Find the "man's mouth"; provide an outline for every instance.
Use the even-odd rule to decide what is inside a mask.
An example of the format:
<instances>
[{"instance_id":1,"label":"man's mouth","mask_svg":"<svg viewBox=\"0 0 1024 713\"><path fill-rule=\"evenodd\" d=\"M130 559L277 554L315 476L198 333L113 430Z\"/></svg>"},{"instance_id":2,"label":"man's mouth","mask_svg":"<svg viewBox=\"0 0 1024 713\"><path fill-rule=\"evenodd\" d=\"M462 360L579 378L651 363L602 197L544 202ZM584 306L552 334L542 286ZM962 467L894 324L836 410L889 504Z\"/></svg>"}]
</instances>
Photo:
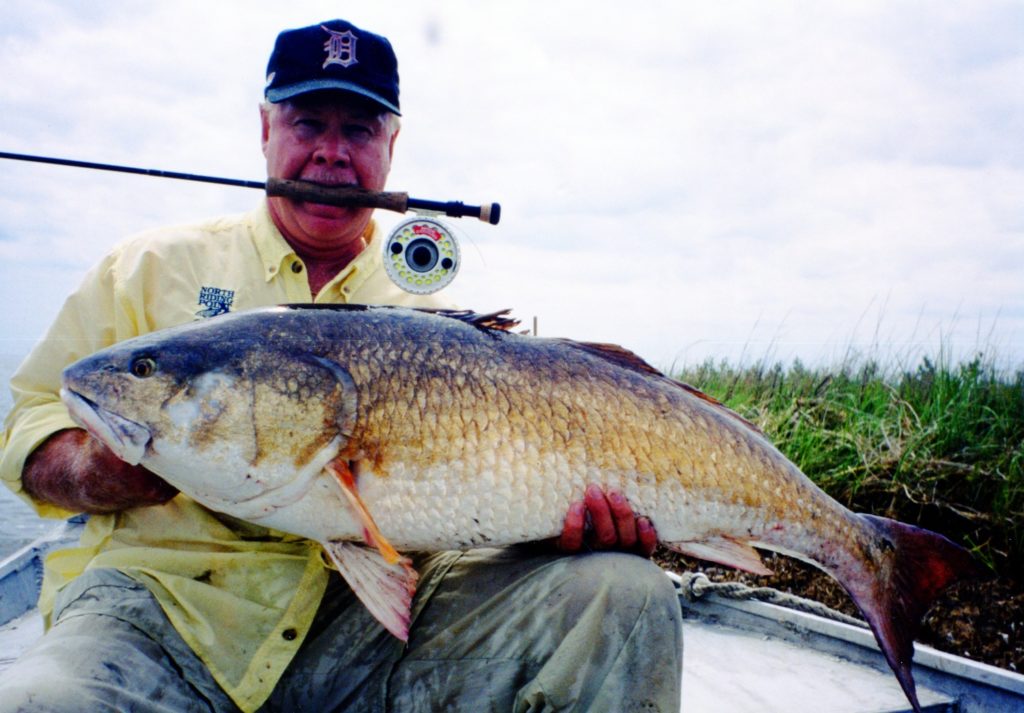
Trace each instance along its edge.
<instances>
[{"instance_id":1,"label":"man's mouth","mask_svg":"<svg viewBox=\"0 0 1024 713\"><path fill-rule=\"evenodd\" d=\"M313 174L315 175L300 176L297 180L323 187L330 188L344 187L359 188L358 182L349 177L335 176L323 174Z\"/></svg>"},{"instance_id":2,"label":"man's mouth","mask_svg":"<svg viewBox=\"0 0 1024 713\"><path fill-rule=\"evenodd\" d=\"M359 185L353 181L347 180L343 180L321 177L316 177L312 178L302 178L301 181L323 189L359 189ZM334 204L321 202L312 197L304 197L300 198L295 198L296 202L315 208L318 214L326 210L331 214L336 214L342 212L351 208L351 206L341 206Z\"/></svg>"}]
</instances>

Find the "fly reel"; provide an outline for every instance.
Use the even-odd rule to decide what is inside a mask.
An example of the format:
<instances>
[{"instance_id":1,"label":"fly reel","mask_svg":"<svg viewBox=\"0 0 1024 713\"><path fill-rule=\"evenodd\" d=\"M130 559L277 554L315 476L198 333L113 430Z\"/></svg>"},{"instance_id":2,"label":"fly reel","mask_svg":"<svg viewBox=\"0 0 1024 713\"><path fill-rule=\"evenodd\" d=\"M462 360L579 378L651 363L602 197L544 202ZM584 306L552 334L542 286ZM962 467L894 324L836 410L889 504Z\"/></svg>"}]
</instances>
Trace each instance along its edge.
<instances>
[{"instance_id":1,"label":"fly reel","mask_svg":"<svg viewBox=\"0 0 1024 713\"><path fill-rule=\"evenodd\" d=\"M385 242L383 260L386 272L391 280L405 291L416 294L428 294L438 291L452 282L460 266L460 253L458 243L453 232L447 225L433 217L417 216L405 220L396 225Z\"/></svg>"}]
</instances>

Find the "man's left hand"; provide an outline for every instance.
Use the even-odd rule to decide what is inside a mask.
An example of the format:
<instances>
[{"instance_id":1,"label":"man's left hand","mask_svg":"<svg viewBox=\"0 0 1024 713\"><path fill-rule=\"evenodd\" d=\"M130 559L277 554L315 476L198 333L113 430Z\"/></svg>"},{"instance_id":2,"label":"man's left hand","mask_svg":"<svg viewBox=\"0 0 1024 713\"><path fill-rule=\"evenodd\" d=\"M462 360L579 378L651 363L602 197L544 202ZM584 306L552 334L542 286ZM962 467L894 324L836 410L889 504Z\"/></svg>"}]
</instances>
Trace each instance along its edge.
<instances>
[{"instance_id":1,"label":"man's left hand","mask_svg":"<svg viewBox=\"0 0 1024 713\"><path fill-rule=\"evenodd\" d=\"M637 517L622 492L612 487L606 491L596 485L590 485L585 492L584 499L571 504L563 526L562 534L556 541L556 547L562 552L577 553L585 549L622 551L635 553L648 558L653 554L657 544L657 535L650 520L645 517Z\"/></svg>"}]
</instances>

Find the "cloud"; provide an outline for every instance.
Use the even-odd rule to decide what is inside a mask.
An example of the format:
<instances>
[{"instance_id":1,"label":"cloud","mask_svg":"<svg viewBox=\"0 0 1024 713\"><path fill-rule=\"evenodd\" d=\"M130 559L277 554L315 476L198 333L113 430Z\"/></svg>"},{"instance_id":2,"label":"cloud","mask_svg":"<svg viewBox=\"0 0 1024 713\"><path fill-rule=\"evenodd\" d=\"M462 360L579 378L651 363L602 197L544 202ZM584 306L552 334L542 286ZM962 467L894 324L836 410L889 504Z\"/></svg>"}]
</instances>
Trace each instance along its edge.
<instances>
[{"instance_id":1,"label":"cloud","mask_svg":"<svg viewBox=\"0 0 1024 713\"><path fill-rule=\"evenodd\" d=\"M444 3L310 3L284 9L278 2L111 2L86 13L75 2L8 3L0 12L0 63L14 80L0 85L0 148L243 178L261 178L257 112L266 57L278 30L312 23L344 11L356 23L389 36L399 52L404 120L390 186L424 198L503 202L504 218L498 227L462 222L466 260L455 287L460 303L484 309L511 306L527 318L538 315L542 333L624 343L658 364L772 353L827 361L854 344L951 341L973 350L982 324L1012 364L1024 357L1023 193L1024 43L1018 32L1024 9L1011 2L938 6L922 2L658 2L629 5L602 2ZM110 245L143 228L247 209L256 197L247 191L0 163L0 279L11 285L10 270L82 270ZM19 322L20 331L43 330L48 314L41 309L37 323Z\"/></svg>"}]
</instances>

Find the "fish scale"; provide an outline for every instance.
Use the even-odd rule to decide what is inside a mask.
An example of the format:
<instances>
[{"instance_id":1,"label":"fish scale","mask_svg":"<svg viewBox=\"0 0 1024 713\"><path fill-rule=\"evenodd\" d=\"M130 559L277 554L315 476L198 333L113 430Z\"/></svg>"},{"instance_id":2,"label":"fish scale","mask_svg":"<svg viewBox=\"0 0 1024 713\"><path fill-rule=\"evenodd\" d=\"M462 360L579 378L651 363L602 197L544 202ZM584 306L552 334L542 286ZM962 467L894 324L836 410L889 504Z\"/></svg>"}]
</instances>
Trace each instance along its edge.
<instances>
[{"instance_id":1,"label":"fish scale","mask_svg":"<svg viewBox=\"0 0 1024 713\"><path fill-rule=\"evenodd\" d=\"M668 378L620 347L511 334L502 314L436 313L398 308L354 306L293 306L236 313L151 334L110 347L65 369L63 395L72 417L126 460L141 463L208 508L317 541L376 618L396 636L407 638L411 601L417 575L399 551L465 548L548 539L559 534L566 512L591 483L622 490L636 514L651 518L661 542L679 552L760 573L766 571L754 547L782 552L813 563L839 580L863 613L909 700L918 709L910 663L914 631L928 606L945 586L975 571L968 553L939 535L889 520L850 512L819 489L754 426L698 390Z\"/></svg>"}]
</instances>

